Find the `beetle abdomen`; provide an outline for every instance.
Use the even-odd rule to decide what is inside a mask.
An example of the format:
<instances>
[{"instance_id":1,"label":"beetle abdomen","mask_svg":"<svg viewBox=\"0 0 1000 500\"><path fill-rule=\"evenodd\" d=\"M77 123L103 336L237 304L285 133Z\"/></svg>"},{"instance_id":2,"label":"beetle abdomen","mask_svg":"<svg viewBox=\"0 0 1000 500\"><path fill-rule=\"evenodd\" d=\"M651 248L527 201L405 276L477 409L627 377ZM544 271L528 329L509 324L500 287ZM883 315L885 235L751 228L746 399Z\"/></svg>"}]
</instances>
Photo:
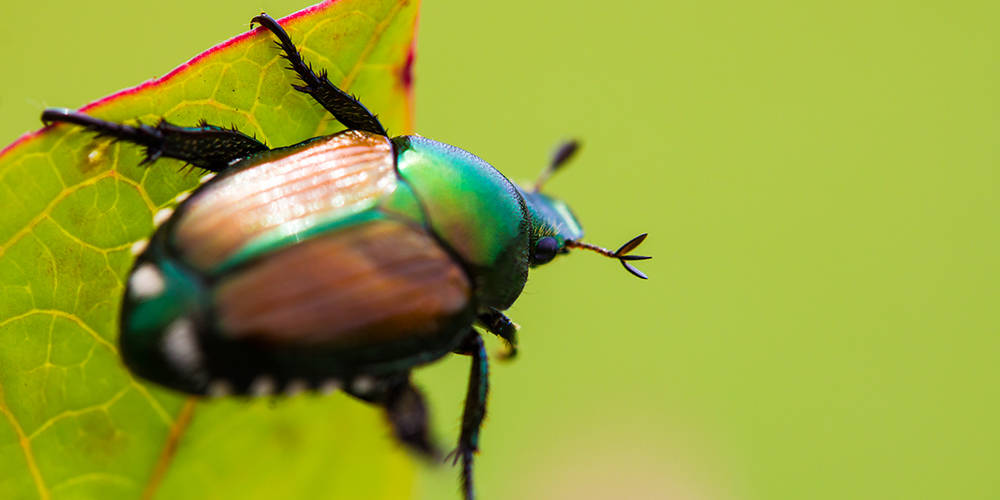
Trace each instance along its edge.
<instances>
[{"instance_id":1,"label":"beetle abdomen","mask_svg":"<svg viewBox=\"0 0 1000 500\"><path fill-rule=\"evenodd\" d=\"M255 157L201 189L186 203L174 227L172 244L186 261L204 271L216 272L235 265L262 252L325 230L352 215L371 208L380 197L394 190L398 180L395 174L392 146L386 137L358 131L347 131Z\"/></svg>"},{"instance_id":2,"label":"beetle abdomen","mask_svg":"<svg viewBox=\"0 0 1000 500\"><path fill-rule=\"evenodd\" d=\"M471 286L464 272L423 228L391 220L381 219L342 229L275 252L248 267L222 279L215 290L215 318L221 334L233 339L277 346L306 345L328 348L353 348L365 345L391 346L394 341L439 336L450 319L468 308Z\"/></svg>"}]
</instances>

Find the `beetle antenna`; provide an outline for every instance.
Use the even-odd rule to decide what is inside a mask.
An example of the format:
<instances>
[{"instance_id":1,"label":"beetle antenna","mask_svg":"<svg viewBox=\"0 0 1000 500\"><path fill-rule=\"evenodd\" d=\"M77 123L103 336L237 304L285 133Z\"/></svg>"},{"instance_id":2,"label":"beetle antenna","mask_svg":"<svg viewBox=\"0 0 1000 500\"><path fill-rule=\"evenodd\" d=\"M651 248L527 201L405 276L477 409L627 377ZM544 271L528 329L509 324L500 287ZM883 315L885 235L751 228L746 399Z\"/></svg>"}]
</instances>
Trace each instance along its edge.
<instances>
[{"instance_id":1,"label":"beetle antenna","mask_svg":"<svg viewBox=\"0 0 1000 500\"><path fill-rule=\"evenodd\" d=\"M545 183L552 175L572 158L580 147L579 141L573 139L562 142L553 153L549 164L541 173L535 183L533 190L535 192L539 192Z\"/></svg>"},{"instance_id":2,"label":"beetle antenna","mask_svg":"<svg viewBox=\"0 0 1000 500\"><path fill-rule=\"evenodd\" d=\"M641 244L646 238L648 234L644 233L631 239L613 252L602 247L579 241L567 240L565 246L572 248L579 248L593 251L608 257L618 259L626 270L637 277L645 280L649 277L633 266L629 261L646 260L653 258L650 256L630 255L629 253Z\"/></svg>"}]
</instances>

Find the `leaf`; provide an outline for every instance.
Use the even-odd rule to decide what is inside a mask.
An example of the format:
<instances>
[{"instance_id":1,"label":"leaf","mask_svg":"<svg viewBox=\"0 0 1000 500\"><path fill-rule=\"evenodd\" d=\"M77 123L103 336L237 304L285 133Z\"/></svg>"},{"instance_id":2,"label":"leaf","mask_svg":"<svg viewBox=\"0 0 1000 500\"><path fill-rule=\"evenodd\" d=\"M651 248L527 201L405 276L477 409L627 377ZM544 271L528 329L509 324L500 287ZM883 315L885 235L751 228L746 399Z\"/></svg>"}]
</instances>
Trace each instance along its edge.
<instances>
[{"instance_id":1,"label":"leaf","mask_svg":"<svg viewBox=\"0 0 1000 500\"><path fill-rule=\"evenodd\" d=\"M286 498L401 498L411 495L413 470L409 457L393 441L379 411L341 395L325 397L305 395L271 401L201 401L135 379L124 369L116 351L117 320L124 280L133 259L130 246L153 233L152 214L171 205L176 195L195 186L199 174L172 160L161 160L150 167L140 167L141 148L100 139L73 126L55 126L25 135L0 153L0 369L0 488L4 498ZM257 29L216 46L163 77L113 95L81 108L87 113L111 121L155 123L161 116L179 125L193 125L202 119L217 125L233 125L275 148L342 129L321 107L290 87L294 80L267 32ZM362 98L392 132L407 132L412 122L409 65L418 2L402 0L341 0L324 2L281 21L314 67L327 69L332 81Z\"/></svg>"}]
</instances>

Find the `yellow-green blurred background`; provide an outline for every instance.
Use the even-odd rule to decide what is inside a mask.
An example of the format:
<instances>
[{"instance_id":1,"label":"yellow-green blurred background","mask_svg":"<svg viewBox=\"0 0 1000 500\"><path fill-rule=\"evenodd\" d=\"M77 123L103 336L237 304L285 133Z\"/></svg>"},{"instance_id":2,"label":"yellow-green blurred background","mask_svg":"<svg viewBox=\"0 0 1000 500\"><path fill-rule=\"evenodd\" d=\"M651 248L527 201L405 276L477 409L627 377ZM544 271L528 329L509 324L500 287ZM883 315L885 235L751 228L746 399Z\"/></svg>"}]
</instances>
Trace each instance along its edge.
<instances>
[{"instance_id":1,"label":"yellow-green blurred background","mask_svg":"<svg viewBox=\"0 0 1000 500\"><path fill-rule=\"evenodd\" d=\"M533 1L475 2L426 0L421 13L416 71L418 132L477 153L517 181L534 178L556 140L574 135L585 143L577 161L548 186L571 203L593 242L613 247L640 232L651 233L641 250L657 257L640 265L652 278L642 283L596 255L572 255L536 272L511 316L522 325L522 357L512 364L493 363L492 396L477 469L482 499L691 499L996 498L1000 495L1000 407L996 362L1000 352L997 148L1000 137L997 50L999 8L992 2L627 2ZM168 70L216 42L245 30L250 17L263 9L278 17L307 5L293 1L61 2L6 2L0 40L0 144L36 127L43 106L75 107ZM431 399L437 437L450 445L456 435L468 361L457 357L421 371L418 379ZM423 468L418 486L419 499L457 498L456 470Z\"/></svg>"}]
</instances>

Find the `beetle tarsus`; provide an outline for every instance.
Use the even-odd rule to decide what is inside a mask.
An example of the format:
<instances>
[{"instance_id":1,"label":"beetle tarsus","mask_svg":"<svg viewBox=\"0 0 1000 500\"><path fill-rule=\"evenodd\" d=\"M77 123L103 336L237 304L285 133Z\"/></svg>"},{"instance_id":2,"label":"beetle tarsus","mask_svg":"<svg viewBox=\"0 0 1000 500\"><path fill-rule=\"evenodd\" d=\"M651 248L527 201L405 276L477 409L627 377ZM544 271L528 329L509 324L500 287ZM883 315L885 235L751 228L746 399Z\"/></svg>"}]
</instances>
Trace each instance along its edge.
<instances>
[{"instance_id":1,"label":"beetle tarsus","mask_svg":"<svg viewBox=\"0 0 1000 500\"><path fill-rule=\"evenodd\" d=\"M455 352L472 356L470 374L462 420L462 427L457 448L449 455L454 463L461 459L462 463L462 483L466 500L470 500L474 497L473 490L473 479L472 470L474 453L478 451L479 434L486 411L486 407L488 388L488 362L483 341L479 334L474 330L470 332L459 348Z\"/></svg>"},{"instance_id":2,"label":"beetle tarsus","mask_svg":"<svg viewBox=\"0 0 1000 500\"><path fill-rule=\"evenodd\" d=\"M69 123L81 126L99 135L145 147L145 156L141 164L149 164L162 157L178 159L200 168L214 172L219 172L226 168L231 162L269 149L265 145L233 128L226 128L210 125L202 121L199 127L181 127L162 120L155 126L138 122L137 127L106 121L78 112L66 109L45 109L40 117L44 123Z\"/></svg>"},{"instance_id":3,"label":"beetle tarsus","mask_svg":"<svg viewBox=\"0 0 1000 500\"><path fill-rule=\"evenodd\" d=\"M270 31L278 40L277 45L283 52L283 57L291 63L289 69L295 71L304 85L292 85L294 89L309 95L332 114L340 122L349 129L365 131L385 136L387 133L377 118L358 100L340 89L330 82L325 71L321 71L318 76L310 65L304 62L299 52L284 29L279 23L264 12L251 20L251 29L256 23Z\"/></svg>"},{"instance_id":4,"label":"beetle tarsus","mask_svg":"<svg viewBox=\"0 0 1000 500\"><path fill-rule=\"evenodd\" d=\"M490 308L488 312L480 314L478 317L479 322L486 330L502 339L506 345L507 350L499 355L501 360L510 360L517 356L518 350L517 333L519 326L503 313L496 309Z\"/></svg>"},{"instance_id":5,"label":"beetle tarsus","mask_svg":"<svg viewBox=\"0 0 1000 500\"><path fill-rule=\"evenodd\" d=\"M473 500L475 497L475 492L473 482L472 465L473 467L473 452L460 447L455 449L446 456L445 462L451 462L452 466L457 465L461 458L462 464L462 480L461 480L463 496L464 500Z\"/></svg>"},{"instance_id":6,"label":"beetle tarsus","mask_svg":"<svg viewBox=\"0 0 1000 500\"><path fill-rule=\"evenodd\" d=\"M497 355L498 359L505 362L510 361L517 357L519 351L516 345L509 342L505 342L506 350L501 352Z\"/></svg>"}]
</instances>

